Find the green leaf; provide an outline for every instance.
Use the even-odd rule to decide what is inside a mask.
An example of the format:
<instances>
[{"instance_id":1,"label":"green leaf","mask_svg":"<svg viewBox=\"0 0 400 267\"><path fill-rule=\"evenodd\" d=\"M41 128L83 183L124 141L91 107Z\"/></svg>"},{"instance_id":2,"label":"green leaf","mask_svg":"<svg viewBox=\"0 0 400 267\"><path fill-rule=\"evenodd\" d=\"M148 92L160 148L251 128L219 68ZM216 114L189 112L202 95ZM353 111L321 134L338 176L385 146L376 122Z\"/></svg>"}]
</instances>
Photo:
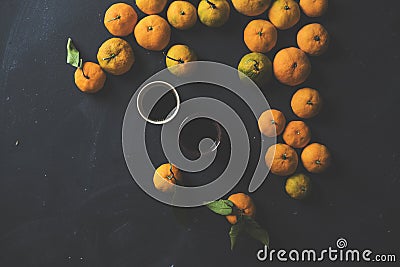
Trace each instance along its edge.
<instances>
[{"instance_id":1,"label":"green leaf","mask_svg":"<svg viewBox=\"0 0 400 267\"><path fill-rule=\"evenodd\" d=\"M244 216L245 218L245 231L253 238L259 241L268 247L269 245L269 237L268 232L259 225L253 218L248 216Z\"/></svg>"},{"instance_id":2,"label":"green leaf","mask_svg":"<svg viewBox=\"0 0 400 267\"><path fill-rule=\"evenodd\" d=\"M227 200L216 200L218 201L214 201L207 204L207 207L214 212L220 215L224 215L224 216L232 214L232 208L234 205L231 201Z\"/></svg>"},{"instance_id":3,"label":"green leaf","mask_svg":"<svg viewBox=\"0 0 400 267\"><path fill-rule=\"evenodd\" d=\"M80 54L79 52L74 45L71 38L68 38L67 47L67 63L77 68L81 68L82 66L82 59L80 59Z\"/></svg>"},{"instance_id":4,"label":"green leaf","mask_svg":"<svg viewBox=\"0 0 400 267\"><path fill-rule=\"evenodd\" d=\"M242 230L243 230L243 225L242 220L239 220L236 224L232 225L229 233L231 244L231 250L233 250L235 246L237 239L237 238Z\"/></svg>"}]
</instances>

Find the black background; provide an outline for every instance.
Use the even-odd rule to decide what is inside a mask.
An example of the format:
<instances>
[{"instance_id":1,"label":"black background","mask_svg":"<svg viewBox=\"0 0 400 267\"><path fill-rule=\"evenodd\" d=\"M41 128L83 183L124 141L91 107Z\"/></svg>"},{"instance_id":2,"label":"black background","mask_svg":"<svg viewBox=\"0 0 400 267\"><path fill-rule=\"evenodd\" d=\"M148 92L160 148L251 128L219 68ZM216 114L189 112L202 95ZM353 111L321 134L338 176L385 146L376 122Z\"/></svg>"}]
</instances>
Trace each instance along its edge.
<instances>
[{"instance_id":1,"label":"black background","mask_svg":"<svg viewBox=\"0 0 400 267\"><path fill-rule=\"evenodd\" d=\"M0 266L265 266L272 263L257 263L256 252L262 245L243 236L234 252L229 251L228 222L204 208L187 210L175 209L157 202L142 192L132 179L125 164L121 146L121 127L125 109L136 88L151 75L164 68L164 58L160 52L149 52L137 46L132 35L126 38L132 45L136 56L136 63L128 74L118 77L109 75L104 90L95 95L85 95L77 90L73 81L73 68L65 63L65 47L68 36L72 38L86 60L95 62L97 49L110 35L102 24L103 13L113 1L76 0L64 1L29 0L21 1L1 0L1 21L0 131ZM395 253L400 257L398 246L400 153L398 131L400 67L399 1L355 1L333 0L325 17L314 19L304 17L293 29L278 32L279 40L275 49L267 54L271 59L280 48L296 45L295 36L299 28L308 22L321 22L332 35L331 49L323 56L311 59L313 67L312 75L304 85L319 89L327 104L319 117L308 121L313 133L313 140L326 144L334 154L334 164L328 173L311 176L315 191L308 201L301 202L290 199L284 192L284 178L271 175L252 196L258 208L257 221L269 230L272 248L334 248L338 237L345 237L352 248L370 248L376 253ZM199 23L192 30L184 32L173 30L171 44L182 43L190 45L202 59L220 62L236 67L241 57L248 52L242 40L243 28L251 20L232 9L230 21L220 29L207 28ZM289 120L296 119L290 109L290 97L298 87L290 88L274 82L262 88L272 107L282 110ZM244 178L234 192L246 190L249 180ZM164 162L161 152L154 160L156 165Z\"/></svg>"}]
</instances>

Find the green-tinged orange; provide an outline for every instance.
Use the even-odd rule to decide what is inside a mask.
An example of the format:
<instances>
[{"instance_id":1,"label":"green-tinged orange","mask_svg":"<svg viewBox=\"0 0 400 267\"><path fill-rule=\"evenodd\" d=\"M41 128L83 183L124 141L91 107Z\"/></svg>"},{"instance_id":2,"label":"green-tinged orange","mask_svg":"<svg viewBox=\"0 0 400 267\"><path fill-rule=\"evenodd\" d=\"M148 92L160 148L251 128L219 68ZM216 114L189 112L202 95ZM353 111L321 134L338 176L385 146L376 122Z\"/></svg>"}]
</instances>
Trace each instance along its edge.
<instances>
[{"instance_id":1,"label":"green-tinged orange","mask_svg":"<svg viewBox=\"0 0 400 267\"><path fill-rule=\"evenodd\" d=\"M205 25L209 27L219 27L223 25L228 21L230 14L230 7L229 3L225 0L200 0L198 8L198 16L201 22Z\"/></svg>"},{"instance_id":2,"label":"green-tinged orange","mask_svg":"<svg viewBox=\"0 0 400 267\"><path fill-rule=\"evenodd\" d=\"M134 63L135 59L134 54L132 48L129 43L124 40L120 38L111 38L104 42L100 47L97 54L97 59L102 69L114 75L121 75L129 71Z\"/></svg>"},{"instance_id":3,"label":"green-tinged orange","mask_svg":"<svg viewBox=\"0 0 400 267\"><path fill-rule=\"evenodd\" d=\"M275 0L269 10L268 15L269 19L273 25L277 28L281 30L285 30L291 28L299 22L300 18L300 8L298 4L293 0Z\"/></svg>"},{"instance_id":4,"label":"green-tinged orange","mask_svg":"<svg viewBox=\"0 0 400 267\"><path fill-rule=\"evenodd\" d=\"M254 52L245 55L241 60L238 66L239 75L242 80L246 76L253 80L257 85L262 85L270 81L272 76L272 64L270 60L266 55L259 53Z\"/></svg>"},{"instance_id":5,"label":"green-tinged orange","mask_svg":"<svg viewBox=\"0 0 400 267\"><path fill-rule=\"evenodd\" d=\"M306 198L310 193L311 191L311 181L309 177L303 174L297 174L290 177L286 180L285 189L288 195L293 198L299 200Z\"/></svg>"},{"instance_id":6,"label":"green-tinged orange","mask_svg":"<svg viewBox=\"0 0 400 267\"><path fill-rule=\"evenodd\" d=\"M240 13L247 16L256 16L260 15L266 11L270 5L271 1L272 0L232 0L232 3L235 9Z\"/></svg>"},{"instance_id":7,"label":"green-tinged orange","mask_svg":"<svg viewBox=\"0 0 400 267\"><path fill-rule=\"evenodd\" d=\"M171 47L166 55L166 65L169 71L173 74L177 76L182 76L186 75L193 69L188 62L196 61L197 57L195 53L192 49L185 45L175 45Z\"/></svg>"}]
</instances>

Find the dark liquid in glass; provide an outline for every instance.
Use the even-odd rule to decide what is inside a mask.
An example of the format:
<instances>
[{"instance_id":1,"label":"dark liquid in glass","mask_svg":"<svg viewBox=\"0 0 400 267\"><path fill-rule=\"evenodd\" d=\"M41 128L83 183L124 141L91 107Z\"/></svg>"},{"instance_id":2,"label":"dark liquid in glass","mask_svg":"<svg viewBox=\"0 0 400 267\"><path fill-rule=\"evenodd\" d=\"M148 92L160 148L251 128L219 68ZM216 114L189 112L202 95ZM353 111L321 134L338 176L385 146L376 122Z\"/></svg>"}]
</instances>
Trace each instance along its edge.
<instances>
[{"instance_id":1,"label":"dark liquid in glass","mask_svg":"<svg viewBox=\"0 0 400 267\"><path fill-rule=\"evenodd\" d=\"M185 157L192 160L198 159L201 155L198 147L201 140L205 138L210 138L215 143L207 149L204 153L210 152L217 148L220 144L222 135L222 126L214 120L206 118L196 118L187 123L180 132L179 141L180 148Z\"/></svg>"}]
</instances>

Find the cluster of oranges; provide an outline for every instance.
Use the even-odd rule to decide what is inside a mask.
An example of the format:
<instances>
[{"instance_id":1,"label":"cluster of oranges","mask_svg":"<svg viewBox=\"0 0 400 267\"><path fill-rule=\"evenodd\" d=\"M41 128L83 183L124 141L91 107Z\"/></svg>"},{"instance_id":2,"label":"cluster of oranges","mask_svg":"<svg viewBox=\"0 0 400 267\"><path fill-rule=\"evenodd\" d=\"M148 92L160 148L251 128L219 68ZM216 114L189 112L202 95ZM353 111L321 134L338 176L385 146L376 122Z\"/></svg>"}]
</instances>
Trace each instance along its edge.
<instances>
[{"instance_id":1,"label":"cluster of oranges","mask_svg":"<svg viewBox=\"0 0 400 267\"><path fill-rule=\"evenodd\" d=\"M158 15L166 8L167 0L136 0L136 7L147 15L139 21L137 13L131 5L124 3L115 3L109 7L104 16L104 25L114 37L107 40L100 46L97 55L98 63L86 62L77 68L75 75L75 83L82 92L95 93L103 87L106 80L106 72L115 75L122 75L130 70L135 61L135 57L131 45L121 38L133 34L138 45L149 51L163 51L169 45L171 38L171 26L179 30L188 30L196 24L197 20L209 27L220 27L228 21L232 5L226 0L200 0L197 8L188 1L174 1L168 6L166 19ZM329 34L321 24L315 23L306 25L297 32L297 47L290 47L279 50L272 62L265 54L277 46L278 30L286 30L297 24L300 20L301 11L309 17L318 17L323 15L328 7L328 0L240 0L231 0L234 9L245 16L251 17L258 16L266 12L268 19L256 19L249 22L243 31L244 43L250 51L239 61L238 70L241 77L247 76L259 85L269 82L273 75L282 84L290 86L298 86L306 81L311 72L311 64L308 56L320 56L327 50L329 43ZM311 131L305 121L297 120L287 123L284 115L280 110L272 109L262 113L258 120L260 132L267 137L276 137L282 135L283 142L270 147L265 156L265 162L273 174L280 176L291 176L286 181L286 192L295 199L302 199L307 196L310 190L310 180L305 174L296 174L300 160L307 171L311 173L321 173L330 166L331 156L326 146L316 143L311 143ZM301 88L292 96L291 105L293 113L301 119L309 119L316 116L321 110L322 100L318 91L311 88ZM178 44L171 47L165 55L165 64L172 73L178 76L186 74L188 70L184 63L197 61L197 55L188 45ZM239 219L246 217L252 219L255 215L255 205L250 197L241 192L230 196L222 205L235 206L230 215L220 212L233 225L237 225ZM175 185L183 178L179 169L171 163L166 163L157 168L153 177L154 187L163 192L172 192ZM302 149L300 159L295 149ZM218 211L218 205L214 205L214 211ZM249 221L254 225L259 226L253 221Z\"/></svg>"},{"instance_id":2,"label":"cluster of oranges","mask_svg":"<svg viewBox=\"0 0 400 267\"><path fill-rule=\"evenodd\" d=\"M310 144L311 138L311 131L308 125L302 120L296 120L286 123L286 119L284 115L281 111L274 109L270 109L261 114L258 121L260 132L267 137L275 137L281 135L284 143L279 143L270 147L267 151L265 157L265 162L273 174L280 176L289 176L294 174L298 168L299 158L295 149L303 149L300 158L305 169L311 173L322 173L328 168L331 162L331 155L326 146L318 143L314 143ZM301 88L293 96L291 102L292 111L300 118L307 119L314 117L318 114L322 106L322 100L318 91L311 88ZM285 189L289 195L296 199L303 199L309 194L311 186L310 179L305 174L298 174L288 178Z\"/></svg>"}]
</instances>

